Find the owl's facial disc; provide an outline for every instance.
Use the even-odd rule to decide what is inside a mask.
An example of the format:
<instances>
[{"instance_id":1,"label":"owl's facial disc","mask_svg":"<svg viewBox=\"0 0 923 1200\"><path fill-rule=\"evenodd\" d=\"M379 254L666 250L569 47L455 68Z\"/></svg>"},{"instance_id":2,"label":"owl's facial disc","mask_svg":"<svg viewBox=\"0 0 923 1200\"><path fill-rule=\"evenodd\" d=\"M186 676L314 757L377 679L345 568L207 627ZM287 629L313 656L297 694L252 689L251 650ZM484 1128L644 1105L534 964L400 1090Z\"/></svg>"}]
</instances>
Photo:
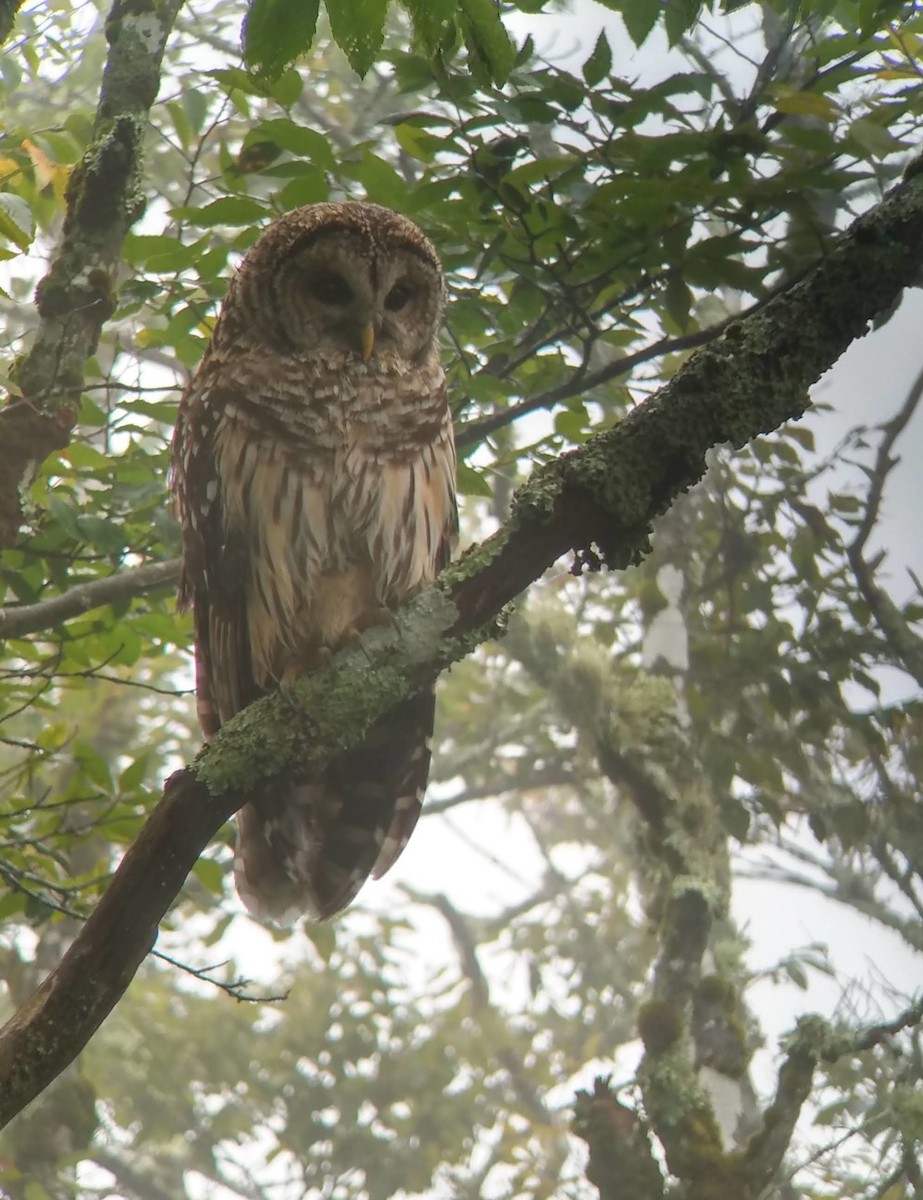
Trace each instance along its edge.
<instances>
[{"instance_id":1,"label":"owl's facial disc","mask_svg":"<svg viewBox=\"0 0 923 1200\"><path fill-rule=\"evenodd\" d=\"M366 361L376 354L388 352L416 362L430 350L441 309L441 282L438 270L414 248L398 244L385 250L350 231L338 230L319 241L313 241L295 261L292 282L303 299L298 307L313 345L318 333Z\"/></svg>"},{"instance_id":2,"label":"owl's facial disc","mask_svg":"<svg viewBox=\"0 0 923 1200\"><path fill-rule=\"evenodd\" d=\"M371 355L381 323L374 297L368 280L351 272L349 278L343 271L332 266L310 267L306 277L307 292L320 308L323 322L333 335L342 339L366 361Z\"/></svg>"},{"instance_id":3,"label":"owl's facial disc","mask_svg":"<svg viewBox=\"0 0 923 1200\"><path fill-rule=\"evenodd\" d=\"M312 296L321 306L323 311L331 317L332 332L346 336L348 342L361 353L363 360L369 359L374 344L376 331L372 320L366 316L367 304L363 302L349 282L340 272L330 268L322 268L308 276L308 288Z\"/></svg>"}]
</instances>

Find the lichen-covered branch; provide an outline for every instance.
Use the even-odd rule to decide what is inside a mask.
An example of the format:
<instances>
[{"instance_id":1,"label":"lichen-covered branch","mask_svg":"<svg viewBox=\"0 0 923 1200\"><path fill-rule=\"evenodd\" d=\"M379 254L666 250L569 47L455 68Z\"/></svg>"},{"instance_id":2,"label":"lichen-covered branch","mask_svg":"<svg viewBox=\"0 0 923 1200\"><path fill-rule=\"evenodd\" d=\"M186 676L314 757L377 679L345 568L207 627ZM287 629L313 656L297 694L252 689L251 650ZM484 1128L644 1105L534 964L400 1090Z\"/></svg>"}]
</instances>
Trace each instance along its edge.
<instances>
[{"instance_id":1,"label":"lichen-covered branch","mask_svg":"<svg viewBox=\"0 0 923 1200\"><path fill-rule=\"evenodd\" d=\"M815 1067L829 1045L830 1031L825 1021L813 1014L801 1018L791 1039L786 1057L779 1069L775 1097L764 1115L761 1130L749 1140L742 1162L749 1189L742 1195L758 1197L772 1180L790 1146L793 1132L803 1106L811 1092Z\"/></svg>"},{"instance_id":2,"label":"lichen-covered branch","mask_svg":"<svg viewBox=\"0 0 923 1200\"><path fill-rule=\"evenodd\" d=\"M598 1189L600 1200L660 1200L665 1194L665 1181L653 1155L647 1127L634 1110L622 1104L611 1090L608 1078L597 1077L592 1092L579 1091L576 1097L573 1132L588 1143L589 1159L586 1171L587 1178Z\"/></svg>"},{"instance_id":3,"label":"lichen-covered branch","mask_svg":"<svg viewBox=\"0 0 923 1200\"><path fill-rule=\"evenodd\" d=\"M587 559L596 545L609 566L626 566L644 555L653 519L705 472L706 452L717 442L740 443L804 412L807 388L915 279L923 262L923 178L910 178L856 223L819 265L790 290L689 361L671 383L617 426L535 473L515 499L512 518L497 534L445 571L439 585L422 594L399 614L395 630L373 630L365 646L340 656L328 668L299 682L293 695L264 697L229 722L191 768L175 775L101 901L58 967L0 1034L0 1125L8 1121L73 1059L120 997L156 936L157 923L171 904L194 860L245 796L309 754L317 762L362 742L365 730L408 692L424 686L496 628L503 607L568 549ZM677 938L684 930L700 944L715 904L695 881L676 880L670 896ZM663 967L663 996L669 1001L675 980L682 982L688 969L679 960ZM707 1128L706 1151L718 1139Z\"/></svg>"},{"instance_id":4,"label":"lichen-covered branch","mask_svg":"<svg viewBox=\"0 0 923 1200\"><path fill-rule=\"evenodd\" d=\"M141 169L142 147L149 111L158 93L163 49L183 0L115 0L105 25L109 48L91 140L68 183L66 222L52 262L35 295L40 320L33 344L14 369L16 392L0 413L0 547L12 544L22 519L22 492L47 454L66 446L77 420L86 360L95 352L102 327L114 309L116 279L125 234L144 209Z\"/></svg>"},{"instance_id":5,"label":"lichen-covered branch","mask_svg":"<svg viewBox=\"0 0 923 1200\"><path fill-rule=\"evenodd\" d=\"M739 1158L727 1153L742 1116L742 1097L751 1095L746 1073L750 1055L740 990L734 979L721 974L716 962L706 973L702 962L719 939L729 937L726 918L730 888L727 840L717 820L718 806L683 723L677 719L677 688L672 680L620 667L582 643L559 610L545 611L540 606L527 619L511 621L506 648L550 694L556 706L591 745L600 768L624 804L634 810L642 827L638 840L649 919L659 926L660 948L650 995L639 1011L639 1027L646 1053L639 1074L647 1120L665 1148L668 1164L692 1197L710 1198L740 1190L743 1177ZM663 1180L644 1169L643 1143L634 1135L623 1145L603 1135L608 1122L629 1133L640 1122L599 1080L594 1094L578 1093L576 1130L590 1143L589 1179L599 1188L601 1198L623 1194L624 1159L634 1156L641 1172L630 1194L644 1200L662 1195ZM708 1082L720 1076L722 1100L734 1091L732 1114L716 1113Z\"/></svg>"}]
</instances>

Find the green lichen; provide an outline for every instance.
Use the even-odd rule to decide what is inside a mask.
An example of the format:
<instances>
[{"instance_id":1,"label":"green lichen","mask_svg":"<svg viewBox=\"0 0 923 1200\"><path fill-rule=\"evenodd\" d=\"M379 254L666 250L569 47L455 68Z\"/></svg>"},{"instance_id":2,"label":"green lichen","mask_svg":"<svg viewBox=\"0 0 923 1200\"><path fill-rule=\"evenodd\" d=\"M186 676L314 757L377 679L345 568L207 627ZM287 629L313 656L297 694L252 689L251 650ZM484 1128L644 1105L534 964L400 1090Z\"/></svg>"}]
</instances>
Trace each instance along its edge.
<instances>
[{"instance_id":1,"label":"green lichen","mask_svg":"<svg viewBox=\"0 0 923 1200\"><path fill-rule=\"evenodd\" d=\"M745 1012L739 990L732 981L716 974L702 976L697 986L693 1002L693 1016L694 1034L700 1061L730 1079L742 1079L750 1060L750 1036Z\"/></svg>"},{"instance_id":2,"label":"green lichen","mask_svg":"<svg viewBox=\"0 0 923 1200\"><path fill-rule=\"evenodd\" d=\"M638 671L629 680L621 679L619 687L614 690L612 707L609 714L605 734L618 737L620 742L642 761L657 761L671 777L675 766L688 763L689 755L687 742L678 724L676 708L677 698L675 685L668 679Z\"/></svg>"},{"instance_id":3,"label":"green lichen","mask_svg":"<svg viewBox=\"0 0 923 1200\"><path fill-rule=\"evenodd\" d=\"M662 1056L682 1038L685 1032L685 1022L681 1012L672 1004L665 1001L653 999L641 1005L638 1015L638 1023L639 1033L648 1055Z\"/></svg>"},{"instance_id":4,"label":"green lichen","mask_svg":"<svg viewBox=\"0 0 923 1200\"><path fill-rule=\"evenodd\" d=\"M669 1044L659 1053L649 1051L639 1069L638 1080L642 1087L647 1111L653 1126L664 1146L671 1172L683 1181L685 1195L691 1200L740 1200L747 1195L744 1159L739 1154L725 1154L721 1132L706 1095L698 1082L691 1063L687 1038L683 1036ZM650 1011L647 1019L653 1026L655 1038L673 1029L673 1023L661 1005L656 1012Z\"/></svg>"},{"instance_id":5,"label":"green lichen","mask_svg":"<svg viewBox=\"0 0 923 1200\"><path fill-rule=\"evenodd\" d=\"M101 127L68 181L65 235L76 225L86 238L108 240L116 230L120 241L125 229L138 219L144 209L144 199L140 174L141 154L144 126L140 119L132 114L121 113Z\"/></svg>"},{"instance_id":6,"label":"green lichen","mask_svg":"<svg viewBox=\"0 0 923 1200\"><path fill-rule=\"evenodd\" d=\"M408 684L397 668L387 666L369 667L361 672L329 669L301 678L291 692L274 693L249 706L225 724L216 738L202 750L191 767L195 775L213 796L256 789L285 773L313 761L320 767L334 754L361 743L374 721L408 694Z\"/></svg>"},{"instance_id":7,"label":"green lichen","mask_svg":"<svg viewBox=\"0 0 923 1200\"><path fill-rule=\"evenodd\" d=\"M543 524L552 518L561 496L562 481L558 463L536 472L515 493L512 499L511 519L514 524L537 521Z\"/></svg>"},{"instance_id":8,"label":"green lichen","mask_svg":"<svg viewBox=\"0 0 923 1200\"><path fill-rule=\"evenodd\" d=\"M319 770L333 755L362 744L375 722L408 695L433 683L439 670L463 657L484 631L449 638L446 633L458 620L457 608L443 592L434 587L420 594L390 625L368 631L359 644L339 652L328 666L302 677L291 688L265 696L232 718L197 758L191 770L212 796L245 792L265 786L275 778L313 762Z\"/></svg>"}]
</instances>

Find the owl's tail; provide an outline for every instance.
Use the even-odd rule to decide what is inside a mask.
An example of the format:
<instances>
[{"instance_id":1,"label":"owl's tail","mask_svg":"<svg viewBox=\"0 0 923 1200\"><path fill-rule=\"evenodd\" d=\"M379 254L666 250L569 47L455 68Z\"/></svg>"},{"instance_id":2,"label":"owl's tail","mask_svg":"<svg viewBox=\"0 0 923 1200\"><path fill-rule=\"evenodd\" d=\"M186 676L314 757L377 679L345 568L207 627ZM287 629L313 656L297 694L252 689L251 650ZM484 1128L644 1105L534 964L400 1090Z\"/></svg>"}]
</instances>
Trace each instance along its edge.
<instances>
[{"instance_id":1,"label":"owl's tail","mask_svg":"<svg viewBox=\"0 0 923 1200\"><path fill-rule=\"evenodd\" d=\"M406 699L377 723L362 746L336 757L322 773L283 782L242 808L238 815L235 881L239 895L252 914L262 920L288 925L303 913L314 919L328 919L349 905L370 874L381 877L400 855L418 819L428 775L435 706L435 692L427 691Z\"/></svg>"}]
</instances>

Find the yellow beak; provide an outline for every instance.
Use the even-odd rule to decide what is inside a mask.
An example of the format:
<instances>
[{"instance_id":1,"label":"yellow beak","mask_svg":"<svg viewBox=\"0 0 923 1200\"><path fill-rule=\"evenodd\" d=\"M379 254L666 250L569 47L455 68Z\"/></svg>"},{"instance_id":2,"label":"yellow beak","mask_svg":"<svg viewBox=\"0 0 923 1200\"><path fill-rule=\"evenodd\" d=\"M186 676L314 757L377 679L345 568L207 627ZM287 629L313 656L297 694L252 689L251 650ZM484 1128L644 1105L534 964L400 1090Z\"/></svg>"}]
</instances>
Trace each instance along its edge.
<instances>
[{"instance_id":1,"label":"yellow beak","mask_svg":"<svg viewBox=\"0 0 923 1200\"><path fill-rule=\"evenodd\" d=\"M362 327L361 334L361 354L363 360L368 360L374 348L375 340L375 330L372 322L368 322Z\"/></svg>"}]
</instances>

